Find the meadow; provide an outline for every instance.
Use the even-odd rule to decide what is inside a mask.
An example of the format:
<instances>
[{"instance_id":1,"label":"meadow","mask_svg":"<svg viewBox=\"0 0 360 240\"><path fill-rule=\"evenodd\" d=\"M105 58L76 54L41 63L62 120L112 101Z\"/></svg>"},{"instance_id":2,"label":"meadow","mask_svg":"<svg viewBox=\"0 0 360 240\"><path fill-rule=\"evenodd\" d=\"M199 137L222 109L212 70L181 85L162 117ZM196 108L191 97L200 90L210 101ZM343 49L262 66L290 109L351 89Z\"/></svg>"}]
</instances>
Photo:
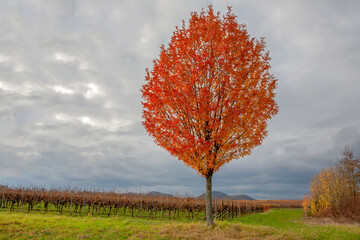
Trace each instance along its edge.
<instances>
[{"instance_id":1,"label":"meadow","mask_svg":"<svg viewBox=\"0 0 360 240\"><path fill-rule=\"evenodd\" d=\"M199 219L174 219L170 220L166 218L151 219L127 216L102 217L86 216L65 216L60 214L39 212L34 211L29 213L23 212L18 212L0 211L0 239L335 239L360 239L360 226L355 224L340 224L332 222L324 223L320 220L304 217L303 209L296 209L272 209L264 213L246 215L226 221L217 221L213 228L208 228L203 220Z\"/></svg>"}]
</instances>

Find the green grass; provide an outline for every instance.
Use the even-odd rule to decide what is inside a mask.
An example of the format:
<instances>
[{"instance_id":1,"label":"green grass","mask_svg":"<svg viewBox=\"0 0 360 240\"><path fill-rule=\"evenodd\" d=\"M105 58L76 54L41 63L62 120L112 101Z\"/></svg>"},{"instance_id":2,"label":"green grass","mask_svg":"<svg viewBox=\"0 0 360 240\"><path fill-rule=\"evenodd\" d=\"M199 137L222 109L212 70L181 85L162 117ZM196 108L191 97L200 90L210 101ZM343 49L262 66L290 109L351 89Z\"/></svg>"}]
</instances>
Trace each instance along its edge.
<instances>
[{"instance_id":1,"label":"green grass","mask_svg":"<svg viewBox=\"0 0 360 240\"><path fill-rule=\"evenodd\" d=\"M205 212L194 212L190 217L189 212L181 212L180 214L176 213L174 217L174 211L171 211L171 216L169 215L169 211L167 210L164 211L160 209L155 213L155 209L151 212L146 210L146 206L144 206L143 211L140 211L136 208L133 209L133 214L131 209L128 206L125 210L124 207L120 208L116 214L112 208L110 217L131 217L139 218L140 216L144 218L157 219L161 219L174 220L183 222L187 222L202 221L205 217ZM60 215L60 210L56 208L53 204L49 206L46 212L45 211L44 202L42 202L35 205L29 213L42 213L48 215L57 215L78 217L85 216L89 216L102 218L104 217L108 217L109 209L107 208L101 208L96 210L90 209L87 205L84 212L83 209L75 211L74 206L72 209L72 214L70 214L70 209L68 206L64 207L62 212ZM20 205L15 205L14 210L16 212L21 212L28 213L29 205L26 204L22 206ZM9 211L11 207L7 206L8 207L0 209L0 211Z\"/></svg>"},{"instance_id":2,"label":"green grass","mask_svg":"<svg viewBox=\"0 0 360 240\"><path fill-rule=\"evenodd\" d=\"M168 220L159 218L156 220L133 218L127 216L113 217L82 217L78 216L72 217L32 212L28 214L26 213L0 211L0 239L353 239L360 239L360 227L355 225L341 225L337 224L329 225L322 225L310 224L308 221L303 219L303 211L299 209L283 210L285 209L275 209L265 213L244 216L227 222L217 222L215 227L211 228L206 227L205 222L199 221L187 222L175 220Z\"/></svg>"},{"instance_id":3,"label":"green grass","mask_svg":"<svg viewBox=\"0 0 360 240\"><path fill-rule=\"evenodd\" d=\"M303 209L279 209L277 210L272 210L266 213L262 213L253 215L244 216L236 221L244 224L255 225L267 226L282 230L282 231L291 232L305 239L360 239L360 225L344 225L339 224L317 225L308 223L306 220L303 220Z\"/></svg>"}]
</instances>

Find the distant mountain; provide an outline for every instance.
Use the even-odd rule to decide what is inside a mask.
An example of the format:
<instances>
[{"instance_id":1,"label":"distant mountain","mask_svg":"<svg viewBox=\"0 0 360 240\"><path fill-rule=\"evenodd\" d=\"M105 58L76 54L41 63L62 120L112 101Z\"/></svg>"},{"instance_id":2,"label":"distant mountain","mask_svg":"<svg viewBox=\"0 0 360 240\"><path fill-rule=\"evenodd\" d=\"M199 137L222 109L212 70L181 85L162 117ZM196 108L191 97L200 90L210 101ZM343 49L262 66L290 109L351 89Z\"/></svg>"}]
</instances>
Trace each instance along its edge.
<instances>
[{"instance_id":1,"label":"distant mountain","mask_svg":"<svg viewBox=\"0 0 360 240\"><path fill-rule=\"evenodd\" d=\"M234 200L255 200L255 199L250 197L250 196L244 194L236 195L229 195L222 192L216 191L212 191L212 196L213 198L225 200L225 199ZM199 198L204 198L206 197L206 193L205 193L201 195L197 197Z\"/></svg>"},{"instance_id":2,"label":"distant mountain","mask_svg":"<svg viewBox=\"0 0 360 240\"><path fill-rule=\"evenodd\" d=\"M135 196L142 195L148 196L163 197L173 197L173 195L159 192L155 191L150 192L145 194L146 193L140 193L128 192L124 194L127 195L132 196L135 195Z\"/></svg>"},{"instance_id":3,"label":"distant mountain","mask_svg":"<svg viewBox=\"0 0 360 240\"><path fill-rule=\"evenodd\" d=\"M155 191L153 191L148 193L145 195L150 196L165 197L173 197L173 195L159 192Z\"/></svg>"},{"instance_id":4,"label":"distant mountain","mask_svg":"<svg viewBox=\"0 0 360 240\"><path fill-rule=\"evenodd\" d=\"M224 199L230 198L228 197L230 196L222 192L216 191L212 191L212 194L213 198ZM201 195L204 199L206 197L206 193L205 193Z\"/></svg>"},{"instance_id":5,"label":"distant mountain","mask_svg":"<svg viewBox=\"0 0 360 240\"><path fill-rule=\"evenodd\" d=\"M213 199L217 199L228 200L226 199L233 200L256 200L245 194L235 195L229 195L219 191L212 191L212 193ZM154 191L144 194L145 193L141 193L141 195L149 196L162 197L174 197L173 195L156 191ZM139 195L139 193L129 192L127 193L124 194L126 195ZM205 198L206 193L203 194L197 197L198 198Z\"/></svg>"},{"instance_id":6,"label":"distant mountain","mask_svg":"<svg viewBox=\"0 0 360 240\"><path fill-rule=\"evenodd\" d=\"M230 196L230 199L233 200L255 200L255 199L247 195L243 194L238 194L240 195L234 195Z\"/></svg>"}]
</instances>

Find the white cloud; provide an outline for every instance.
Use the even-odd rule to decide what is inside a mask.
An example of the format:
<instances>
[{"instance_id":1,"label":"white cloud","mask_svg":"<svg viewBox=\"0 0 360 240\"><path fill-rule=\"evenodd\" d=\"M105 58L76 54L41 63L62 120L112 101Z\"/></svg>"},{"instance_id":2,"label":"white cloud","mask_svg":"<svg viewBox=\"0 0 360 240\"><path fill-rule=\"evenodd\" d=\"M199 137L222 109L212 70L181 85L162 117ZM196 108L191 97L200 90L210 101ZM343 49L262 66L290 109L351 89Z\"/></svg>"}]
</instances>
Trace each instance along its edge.
<instances>
[{"instance_id":1,"label":"white cloud","mask_svg":"<svg viewBox=\"0 0 360 240\"><path fill-rule=\"evenodd\" d=\"M150 23L146 24L141 28L140 33L140 43L145 44L146 44L151 41L154 35L154 33L153 31Z\"/></svg>"},{"instance_id":2,"label":"white cloud","mask_svg":"<svg viewBox=\"0 0 360 240\"><path fill-rule=\"evenodd\" d=\"M38 152L30 151L26 152L18 152L17 155L21 157L26 159L35 158L40 156Z\"/></svg>"},{"instance_id":3,"label":"white cloud","mask_svg":"<svg viewBox=\"0 0 360 240\"><path fill-rule=\"evenodd\" d=\"M74 61L74 57L68 54L66 54L62 52L55 52L53 55L55 60L59 61L61 63L65 63L63 64L69 63L73 61Z\"/></svg>"},{"instance_id":4,"label":"white cloud","mask_svg":"<svg viewBox=\"0 0 360 240\"><path fill-rule=\"evenodd\" d=\"M10 59L8 56L0 54L0 63L4 63L9 61Z\"/></svg>"},{"instance_id":5,"label":"white cloud","mask_svg":"<svg viewBox=\"0 0 360 240\"><path fill-rule=\"evenodd\" d=\"M14 69L15 72L21 72L25 71L25 67L21 64L17 64Z\"/></svg>"},{"instance_id":6,"label":"white cloud","mask_svg":"<svg viewBox=\"0 0 360 240\"><path fill-rule=\"evenodd\" d=\"M88 117L84 116L85 117L81 117L80 120L82 123L86 125L97 126L97 124L92 120Z\"/></svg>"},{"instance_id":7,"label":"white cloud","mask_svg":"<svg viewBox=\"0 0 360 240\"><path fill-rule=\"evenodd\" d=\"M10 87L8 86L4 83L0 82L0 89L2 89L4 91L11 91Z\"/></svg>"},{"instance_id":8,"label":"white cloud","mask_svg":"<svg viewBox=\"0 0 360 240\"><path fill-rule=\"evenodd\" d=\"M66 123L70 122L74 120L74 118L65 114L60 113L56 113L55 115L54 113L54 118L58 121L63 122L61 123Z\"/></svg>"},{"instance_id":9,"label":"white cloud","mask_svg":"<svg viewBox=\"0 0 360 240\"><path fill-rule=\"evenodd\" d=\"M63 94L74 94L74 90L70 89L60 86L55 86L54 88L55 92Z\"/></svg>"},{"instance_id":10,"label":"white cloud","mask_svg":"<svg viewBox=\"0 0 360 240\"><path fill-rule=\"evenodd\" d=\"M88 70L89 68L89 67L88 63L84 62L80 64L79 67L80 70Z\"/></svg>"},{"instance_id":11,"label":"white cloud","mask_svg":"<svg viewBox=\"0 0 360 240\"><path fill-rule=\"evenodd\" d=\"M93 83L91 83L87 84L87 86L88 90L86 91L85 96L87 98L92 98L99 94L100 94L100 92L98 86Z\"/></svg>"},{"instance_id":12,"label":"white cloud","mask_svg":"<svg viewBox=\"0 0 360 240\"><path fill-rule=\"evenodd\" d=\"M121 119L115 118L108 120L101 120L93 117L85 116L72 116L62 113L55 113L54 115L54 119L62 123L67 123L72 124L79 123L83 125L98 129L106 130L111 132L122 131L126 130L126 131L130 130L133 124L133 121L129 119Z\"/></svg>"},{"instance_id":13,"label":"white cloud","mask_svg":"<svg viewBox=\"0 0 360 240\"><path fill-rule=\"evenodd\" d=\"M109 121L103 121L93 118L91 118L87 116L77 118L85 125L88 125L95 128L100 129L104 129L109 131L128 130L129 130L129 127L131 127L133 123L131 120L125 119L113 119Z\"/></svg>"},{"instance_id":14,"label":"white cloud","mask_svg":"<svg viewBox=\"0 0 360 240\"><path fill-rule=\"evenodd\" d=\"M28 96L33 93L35 92L39 92L44 91L45 88L42 87L36 84L29 83L27 82L21 85L10 84L2 82L0 82L0 89L11 94L15 94L14 93L19 95Z\"/></svg>"}]
</instances>

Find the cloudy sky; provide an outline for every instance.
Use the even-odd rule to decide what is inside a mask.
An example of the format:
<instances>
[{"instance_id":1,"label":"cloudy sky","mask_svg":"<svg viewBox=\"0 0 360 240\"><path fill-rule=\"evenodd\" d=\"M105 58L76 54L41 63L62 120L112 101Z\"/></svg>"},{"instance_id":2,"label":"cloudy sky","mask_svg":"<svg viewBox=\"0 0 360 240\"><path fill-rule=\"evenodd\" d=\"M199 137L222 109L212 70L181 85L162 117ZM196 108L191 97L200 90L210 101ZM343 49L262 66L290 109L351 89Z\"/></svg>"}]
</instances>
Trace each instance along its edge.
<instances>
[{"instance_id":1,"label":"cloudy sky","mask_svg":"<svg viewBox=\"0 0 360 240\"><path fill-rule=\"evenodd\" d=\"M312 176L322 168L333 165L344 146L349 145L358 156L360 152L360 1L255 1L195 0L173 1L169 0L77 1L70 0L56 1L14 1L0 0L0 184L21 185L63 186L128 190L154 191L195 195L203 193L205 189L205 180L194 171L153 143L141 124L142 109L140 88L144 84L145 68L151 68L153 59L158 56L161 43L167 45L176 26L189 19L191 11L199 11L212 3L215 10L226 13L228 5L232 6L239 23L245 23L251 36L257 38L264 36L271 56L272 73L279 79L276 98L280 108L279 114L271 120L268 128L269 135L260 146L254 149L252 155L229 163L218 171L213 178L213 189L230 194L247 194L258 199L280 199L301 198L308 188Z\"/></svg>"}]
</instances>

